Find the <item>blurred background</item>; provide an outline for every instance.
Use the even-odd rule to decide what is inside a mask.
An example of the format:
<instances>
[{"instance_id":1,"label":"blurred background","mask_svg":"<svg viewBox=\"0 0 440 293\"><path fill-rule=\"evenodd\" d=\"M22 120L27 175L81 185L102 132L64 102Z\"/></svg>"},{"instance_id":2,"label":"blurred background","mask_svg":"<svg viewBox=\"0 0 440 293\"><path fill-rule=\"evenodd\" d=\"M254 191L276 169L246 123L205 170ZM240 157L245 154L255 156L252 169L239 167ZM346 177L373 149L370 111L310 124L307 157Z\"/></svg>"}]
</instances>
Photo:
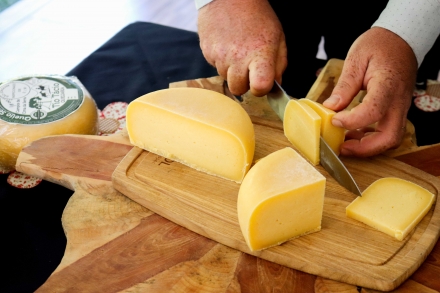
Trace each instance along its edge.
<instances>
[{"instance_id":1,"label":"blurred background","mask_svg":"<svg viewBox=\"0 0 440 293\"><path fill-rule=\"evenodd\" d=\"M193 0L36 0L0 0L0 82L23 75L34 74L65 74L127 25L136 21L146 21L192 31L197 31L197 11ZM440 66L437 52L440 48L439 39L434 48L425 59L429 60L418 80L425 87L427 78L440 80L440 75L436 77ZM317 58L323 60L328 59L322 45L325 40L321 40L317 53Z\"/></svg>"},{"instance_id":2,"label":"blurred background","mask_svg":"<svg viewBox=\"0 0 440 293\"><path fill-rule=\"evenodd\" d=\"M65 74L127 25L136 21L146 21L196 32L197 11L193 0L49 0L0 0L0 82L22 75L33 74Z\"/></svg>"}]
</instances>

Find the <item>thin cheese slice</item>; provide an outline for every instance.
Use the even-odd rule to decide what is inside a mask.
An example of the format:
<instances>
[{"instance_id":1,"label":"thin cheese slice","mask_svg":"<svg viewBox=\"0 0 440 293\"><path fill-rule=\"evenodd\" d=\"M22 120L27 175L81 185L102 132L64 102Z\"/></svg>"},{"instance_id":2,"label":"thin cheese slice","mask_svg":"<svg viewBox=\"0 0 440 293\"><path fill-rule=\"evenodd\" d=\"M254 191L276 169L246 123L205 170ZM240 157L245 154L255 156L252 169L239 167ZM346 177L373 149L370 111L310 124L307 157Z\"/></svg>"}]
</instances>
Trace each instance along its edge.
<instances>
[{"instance_id":1,"label":"thin cheese slice","mask_svg":"<svg viewBox=\"0 0 440 293\"><path fill-rule=\"evenodd\" d=\"M236 102L224 95L210 90L198 88L171 88L153 92L140 97L130 103L126 113L126 126L131 143L136 146L162 156L182 163L197 170L237 182L241 182L252 163L255 146L254 128L249 116L243 108Z\"/></svg>"},{"instance_id":2,"label":"thin cheese slice","mask_svg":"<svg viewBox=\"0 0 440 293\"><path fill-rule=\"evenodd\" d=\"M403 240L415 227L423 218L427 214L434 202L435 196L430 192L424 188L414 183L398 178L389 177L380 179L374 182L362 193L362 197L358 197L346 207L346 213L347 217L360 221L399 240Z\"/></svg>"},{"instance_id":3,"label":"thin cheese slice","mask_svg":"<svg viewBox=\"0 0 440 293\"><path fill-rule=\"evenodd\" d=\"M290 239L321 230L321 224L323 209L326 178L292 148L284 148L261 159L252 167L244 179L240 187L237 202L238 218L241 230L247 244L252 252L278 245Z\"/></svg>"},{"instance_id":4,"label":"thin cheese slice","mask_svg":"<svg viewBox=\"0 0 440 293\"><path fill-rule=\"evenodd\" d=\"M319 149L321 125L321 117L308 105L292 99L287 104L284 115L283 126L285 135L297 150L301 153L314 165L318 165L320 161Z\"/></svg>"},{"instance_id":5,"label":"thin cheese slice","mask_svg":"<svg viewBox=\"0 0 440 293\"><path fill-rule=\"evenodd\" d=\"M323 105L317 102L313 101L309 99L300 99L299 102L306 104L312 108L321 118L321 135L330 147L335 153L336 155L340 155L340 145L344 142L345 136L345 129L340 127L334 126L332 123L332 119L336 112L323 106Z\"/></svg>"}]
</instances>

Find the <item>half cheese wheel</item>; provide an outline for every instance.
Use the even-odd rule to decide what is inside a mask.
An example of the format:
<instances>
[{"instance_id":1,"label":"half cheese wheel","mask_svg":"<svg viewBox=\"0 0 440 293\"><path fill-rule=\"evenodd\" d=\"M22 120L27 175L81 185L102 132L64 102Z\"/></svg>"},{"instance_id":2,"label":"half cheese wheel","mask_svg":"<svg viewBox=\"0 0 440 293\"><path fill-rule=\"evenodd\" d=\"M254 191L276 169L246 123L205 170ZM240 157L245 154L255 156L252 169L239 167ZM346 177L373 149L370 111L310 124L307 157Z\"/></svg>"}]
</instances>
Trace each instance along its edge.
<instances>
[{"instance_id":1,"label":"half cheese wheel","mask_svg":"<svg viewBox=\"0 0 440 293\"><path fill-rule=\"evenodd\" d=\"M321 117L308 105L292 99L286 105L283 122L284 134L297 150L302 154L314 165L318 165L320 161L320 147Z\"/></svg>"},{"instance_id":2,"label":"half cheese wheel","mask_svg":"<svg viewBox=\"0 0 440 293\"><path fill-rule=\"evenodd\" d=\"M69 77L57 75L41 75L37 76L26 76L10 80L0 84L0 170L13 170L19 153L24 146L37 139L47 136L65 134L96 134L98 130L98 117L96 103L86 89L76 77Z\"/></svg>"},{"instance_id":3,"label":"half cheese wheel","mask_svg":"<svg viewBox=\"0 0 440 293\"><path fill-rule=\"evenodd\" d=\"M200 171L234 181L241 182L252 163L255 147L255 138L253 125L246 111L236 102L224 95L214 91L198 88L171 88L153 92L140 97L130 103L127 108L126 126L131 143L136 146L162 156L182 163Z\"/></svg>"},{"instance_id":4,"label":"half cheese wheel","mask_svg":"<svg viewBox=\"0 0 440 293\"><path fill-rule=\"evenodd\" d=\"M311 107L321 118L321 135L326 142L335 153L336 155L340 155L340 145L344 142L345 136L345 129L340 127L334 126L332 123L332 119L336 112L323 106L323 105L317 102L313 101L309 99L301 99L297 102L303 103Z\"/></svg>"},{"instance_id":5,"label":"half cheese wheel","mask_svg":"<svg viewBox=\"0 0 440 293\"><path fill-rule=\"evenodd\" d=\"M282 243L290 239L314 232L320 231L323 209L326 178L292 148L284 148L268 155L257 162L250 170L244 179L240 187L237 202L237 208L239 224L244 237L247 244L252 251L262 250Z\"/></svg>"},{"instance_id":6,"label":"half cheese wheel","mask_svg":"<svg viewBox=\"0 0 440 293\"><path fill-rule=\"evenodd\" d=\"M399 240L403 240L416 226L428 212L434 202L435 196L430 192L424 188L414 183L398 178L389 177L380 179L374 182L363 192L361 197L358 197L346 207L346 213L347 217L360 221Z\"/></svg>"}]
</instances>

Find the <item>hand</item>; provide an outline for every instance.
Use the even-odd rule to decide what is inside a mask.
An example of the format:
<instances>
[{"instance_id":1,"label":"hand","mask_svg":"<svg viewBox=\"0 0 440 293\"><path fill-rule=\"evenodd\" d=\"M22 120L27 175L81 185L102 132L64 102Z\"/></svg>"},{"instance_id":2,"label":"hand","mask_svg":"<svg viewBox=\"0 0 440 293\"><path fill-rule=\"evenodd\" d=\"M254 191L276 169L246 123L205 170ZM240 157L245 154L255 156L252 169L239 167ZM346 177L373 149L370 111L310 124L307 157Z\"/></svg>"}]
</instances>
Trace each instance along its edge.
<instances>
[{"instance_id":1,"label":"hand","mask_svg":"<svg viewBox=\"0 0 440 293\"><path fill-rule=\"evenodd\" d=\"M332 124L349 130L346 135L346 140L341 147L341 154L364 157L375 155L399 146L405 133L406 119L415 85L418 66L415 55L410 46L399 36L383 28L373 27L360 36L352 45L346 57L341 75L330 97L322 104L326 107L336 111L345 109L360 90L368 90L361 104L349 111L342 111L333 116ZM374 124L374 128L369 127Z\"/></svg>"},{"instance_id":2,"label":"hand","mask_svg":"<svg viewBox=\"0 0 440 293\"><path fill-rule=\"evenodd\" d=\"M235 95L242 95L250 89L251 93L256 96L263 96L272 89L274 79L281 83L282 74L287 66L287 51L284 34L279 20L267 0L216 0L199 9L198 18L198 32L200 40L200 45L205 58L212 65L216 67L219 75L227 80L230 91Z\"/></svg>"}]
</instances>

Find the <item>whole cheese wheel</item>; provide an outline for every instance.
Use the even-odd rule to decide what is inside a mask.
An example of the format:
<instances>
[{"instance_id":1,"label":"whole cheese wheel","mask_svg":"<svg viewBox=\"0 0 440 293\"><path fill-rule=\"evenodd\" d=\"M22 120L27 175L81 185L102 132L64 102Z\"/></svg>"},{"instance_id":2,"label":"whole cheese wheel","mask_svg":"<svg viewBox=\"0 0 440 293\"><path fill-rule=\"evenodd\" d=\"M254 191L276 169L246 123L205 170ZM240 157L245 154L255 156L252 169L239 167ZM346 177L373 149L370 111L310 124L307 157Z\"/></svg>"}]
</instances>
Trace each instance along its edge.
<instances>
[{"instance_id":1,"label":"whole cheese wheel","mask_svg":"<svg viewBox=\"0 0 440 293\"><path fill-rule=\"evenodd\" d=\"M96 103L84 87L76 77L68 77L57 75L41 75L37 76L26 76L6 81L0 84L0 169L7 170L13 170L19 153L23 147L35 140L47 136L65 134L96 134L98 130L98 117Z\"/></svg>"},{"instance_id":2,"label":"whole cheese wheel","mask_svg":"<svg viewBox=\"0 0 440 293\"><path fill-rule=\"evenodd\" d=\"M131 143L136 146L167 158L177 161L200 171L234 181L241 182L252 162L255 148L255 137L253 125L247 112L236 102L224 95L214 91L198 88L170 88L149 93L136 99L128 105L126 115L126 126Z\"/></svg>"},{"instance_id":3,"label":"whole cheese wheel","mask_svg":"<svg viewBox=\"0 0 440 293\"><path fill-rule=\"evenodd\" d=\"M390 177L386 178L382 178L374 182L363 192L361 197L358 197L346 207L346 213L347 217L360 221L399 240L403 240L415 227L429 211L435 200L435 195L430 192L426 189L412 182L398 178Z\"/></svg>"},{"instance_id":4,"label":"whole cheese wheel","mask_svg":"<svg viewBox=\"0 0 440 293\"><path fill-rule=\"evenodd\" d=\"M284 148L268 155L260 160L253 166L245 177L240 187L237 202L237 209L239 224L246 242L252 251L262 250L282 243L290 239L314 232L320 231L323 211L326 178L292 148Z\"/></svg>"}]
</instances>

